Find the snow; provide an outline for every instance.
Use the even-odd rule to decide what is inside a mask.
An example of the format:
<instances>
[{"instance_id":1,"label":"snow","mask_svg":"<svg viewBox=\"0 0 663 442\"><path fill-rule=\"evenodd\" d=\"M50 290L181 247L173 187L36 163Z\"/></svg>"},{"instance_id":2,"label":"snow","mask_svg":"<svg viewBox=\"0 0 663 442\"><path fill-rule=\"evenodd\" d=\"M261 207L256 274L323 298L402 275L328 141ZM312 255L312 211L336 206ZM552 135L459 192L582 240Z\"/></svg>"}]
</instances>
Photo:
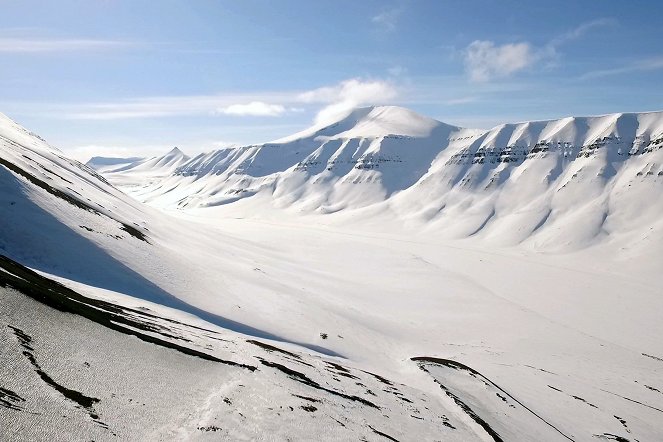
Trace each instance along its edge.
<instances>
[{"instance_id":1,"label":"snow","mask_svg":"<svg viewBox=\"0 0 663 442\"><path fill-rule=\"evenodd\" d=\"M273 143L218 150L195 157L159 180L127 187L123 181L128 174L106 175L136 198L157 207L186 209L224 205L269 194L274 207L288 211L325 214L341 212L389 212L415 230L423 229L450 239L473 237L498 246L521 244L538 250L578 250L608 239L642 237L642 227L658 222L663 211L660 198L655 198L663 177L661 143L663 120L662 113L622 114L506 124L484 131L452 127L398 107L359 108L335 124L322 128L314 128Z\"/></svg>"},{"instance_id":2,"label":"snow","mask_svg":"<svg viewBox=\"0 0 663 442\"><path fill-rule=\"evenodd\" d=\"M115 157L105 157L95 156L90 159L86 164L86 165L95 170L99 172L104 172L127 166L136 162L145 159L140 157L129 157L125 158Z\"/></svg>"},{"instance_id":3,"label":"snow","mask_svg":"<svg viewBox=\"0 0 663 442\"><path fill-rule=\"evenodd\" d=\"M119 185L126 186L144 185L148 183L158 182L165 177L169 176L179 167L186 163L191 158L186 155L178 148L174 147L171 151L161 156L146 158L107 158L95 157L88 161L87 165L108 177Z\"/></svg>"},{"instance_id":4,"label":"snow","mask_svg":"<svg viewBox=\"0 0 663 442\"><path fill-rule=\"evenodd\" d=\"M663 324L660 320L663 252L662 154L663 113L627 114L508 124L486 131L452 127L397 107L361 108L331 127L313 129L274 143L220 150L188 159L179 151L103 173L109 180L146 204L140 204L10 121L0 122L0 158L96 210L92 213L36 185L22 175L0 165L0 253L86 296L181 322L142 318L191 341L171 340L223 358L261 367L253 374L208 363L130 338L73 315L61 326L62 314L1 287L0 319L35 337L35 355L64 381L101 399L100 418L122 437L187 439L215 435L201 430L222 421L226 439L381 439L370 427L400 440L493 440L439 385L468 406L505 440L594 440L612 435L640 441L661 439ZM47 390L22 355L12 330L4 327L2 354L11 354L13 369L0 372L0 385L26 398L26 410L37 411ZM270 359L346 394L372 398L358 382L376 394L381 413L303 384L257 359ZM34 425L44 433L55 421L0 408L0 421L21 432ZM66 413L84 435L94 423L63 400L43 405L51 417ZM96 386L79 370L81 354L109 379ZM326 362L343 364L362 380L334 380ZM362 369L395 382L412 404L397 398ZM313 414L299 408L292 393L324 400ZM282 353L266 352L245 340L256 339L300 356L307 366ZM411 361L412 357L439 358L460 362L481 375L432 362ZM229 342L214 340L193 327L212 329ZM134 226L147 236L144 242L120 227ZM126 404L132 394L148 405L142 410ZM110 438L105 429L96 429L99 440ZM293 405L297 414L275 409ZM237 407L229 411L225 396ZM457 429L451 431L441 414Z\"/></svg>"}]
</instances>

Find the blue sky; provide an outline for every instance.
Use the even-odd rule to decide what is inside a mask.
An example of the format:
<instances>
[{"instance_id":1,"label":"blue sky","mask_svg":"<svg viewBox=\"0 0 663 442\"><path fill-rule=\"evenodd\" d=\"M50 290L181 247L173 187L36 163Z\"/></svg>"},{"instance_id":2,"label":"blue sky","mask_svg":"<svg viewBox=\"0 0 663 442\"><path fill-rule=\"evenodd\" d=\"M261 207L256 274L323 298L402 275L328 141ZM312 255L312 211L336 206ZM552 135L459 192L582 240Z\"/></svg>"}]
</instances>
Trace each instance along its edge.
<instances>
[{"instance_id":1,"label":"blue sky","mask_svg":"<svg viewBox=\"0 0 663 442\"><path fill-rule=\"evenodd\" d=\"M628 111L663 110L663 25L663 1L566 1L544 2L483 0L377 1L280 1L110 0L6 1L0 4L0 110L68 153L84 160L90 155L152 155L176 145L193 154L228 145L269 141L334 118L351 107L378 104L402 105L451 124L487 128L503 122Z\"/></svg>"}]
</instances>

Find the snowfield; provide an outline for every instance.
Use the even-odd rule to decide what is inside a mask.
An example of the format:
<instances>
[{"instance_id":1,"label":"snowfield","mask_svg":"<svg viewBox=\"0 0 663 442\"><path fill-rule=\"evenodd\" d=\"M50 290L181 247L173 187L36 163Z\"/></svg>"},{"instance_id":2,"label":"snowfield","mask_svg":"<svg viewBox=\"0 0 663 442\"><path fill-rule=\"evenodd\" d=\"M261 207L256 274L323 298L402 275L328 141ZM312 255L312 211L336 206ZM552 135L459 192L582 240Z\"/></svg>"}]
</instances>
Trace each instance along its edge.
<instances>
[{"instance_id":1,"label":"snowfield","mask_svg":"<svg viewBox=\"0 0 663 442\"><path fill-rule=\"evenodd\" d=\"M0 438L4 440L262 440L663 441L663 205L663 113L622 114L502 125L488 131L457 128L397 107L360 108L331 126L313 128L271 143L215 151L190 158L176 148L163 157L143 159L97 159L83 166L7 118L0 116Z\"/></svg>"}]
</instances>

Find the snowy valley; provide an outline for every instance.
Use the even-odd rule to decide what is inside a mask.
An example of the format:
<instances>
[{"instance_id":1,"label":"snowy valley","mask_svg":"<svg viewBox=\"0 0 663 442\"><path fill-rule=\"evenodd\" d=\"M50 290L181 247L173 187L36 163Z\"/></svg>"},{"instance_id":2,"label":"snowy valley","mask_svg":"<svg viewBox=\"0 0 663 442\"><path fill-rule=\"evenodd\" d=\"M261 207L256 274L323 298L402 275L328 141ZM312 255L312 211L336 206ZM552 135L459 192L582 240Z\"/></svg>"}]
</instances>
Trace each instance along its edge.
<instances>
[{"instance_id":1,"label":"snowy valley","mask_svg":"<svg viewBox=\"0 0 663 442\"><path fill-rule=\"evenodd\" d=\"M71 159L33 133L0 114L0 356L0 438L68 440L261 440L654 441L663 439L663 274L663 112L629 113L505 124L486 130L460 128L393 106L358 108L332 125L318 126L270 143L221 149L190 157L177 148L157 158L94 158L86 165Z\"/></svg>"}]
</instances>

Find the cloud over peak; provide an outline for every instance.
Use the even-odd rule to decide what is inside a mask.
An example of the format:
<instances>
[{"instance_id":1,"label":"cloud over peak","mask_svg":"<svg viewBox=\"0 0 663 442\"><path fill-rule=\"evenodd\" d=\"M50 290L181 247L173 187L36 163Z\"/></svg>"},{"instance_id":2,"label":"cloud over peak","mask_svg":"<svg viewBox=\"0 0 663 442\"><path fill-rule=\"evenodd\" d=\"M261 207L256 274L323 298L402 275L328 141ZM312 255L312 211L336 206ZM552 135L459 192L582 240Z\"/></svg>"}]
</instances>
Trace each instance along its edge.
<instances>
[{"instance_id":1,"label":"cloud over peak","mask_svg":"<svg viewBox=\"0 0 663 442\"><path fill-rule=\"evenodd\" d=\"M298 99L305 103L323 103L328 104L317 113L315 120L315 124L326 124L332 122L357 107L365 105L384 104L397 96L397 88L388 81L380 80L363 80L359 78L353 78L341 82L336 85L323 87L299 94Z\"/></svg>"}]
</instances>

